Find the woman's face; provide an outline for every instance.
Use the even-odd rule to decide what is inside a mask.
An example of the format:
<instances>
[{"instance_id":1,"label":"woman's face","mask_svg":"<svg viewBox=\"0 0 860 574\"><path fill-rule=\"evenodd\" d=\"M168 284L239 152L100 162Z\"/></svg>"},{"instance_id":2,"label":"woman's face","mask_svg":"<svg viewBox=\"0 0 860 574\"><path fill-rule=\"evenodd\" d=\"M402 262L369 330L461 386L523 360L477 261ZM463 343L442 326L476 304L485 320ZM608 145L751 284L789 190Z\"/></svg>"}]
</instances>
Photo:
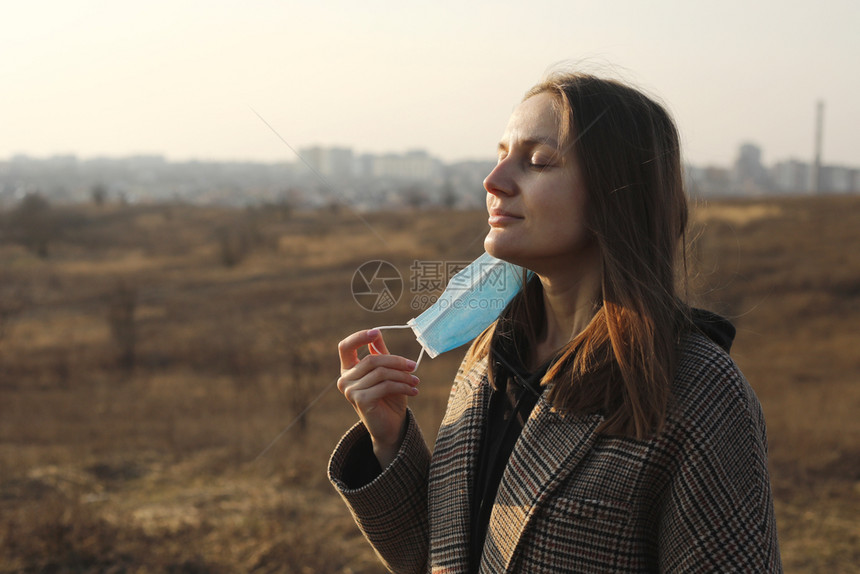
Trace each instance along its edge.
<instances>
[{"instance_id":1,"label":"woman's face","mask_svg":"<svg viewBox=\"0 0 860 574\"><path fill-rule=\"evenodd\" d=\"M523 101L513 113L499 144L497 165L484 181L486 191L490 230L483 245L489 254L544 275L559 266L570 266L579 252L594 246L585 224L585 208L587 196L578 162L573 153L561 148L558 140L559 115L555 110L553 96L542 92Z\"/></svg>"}]
</instances>

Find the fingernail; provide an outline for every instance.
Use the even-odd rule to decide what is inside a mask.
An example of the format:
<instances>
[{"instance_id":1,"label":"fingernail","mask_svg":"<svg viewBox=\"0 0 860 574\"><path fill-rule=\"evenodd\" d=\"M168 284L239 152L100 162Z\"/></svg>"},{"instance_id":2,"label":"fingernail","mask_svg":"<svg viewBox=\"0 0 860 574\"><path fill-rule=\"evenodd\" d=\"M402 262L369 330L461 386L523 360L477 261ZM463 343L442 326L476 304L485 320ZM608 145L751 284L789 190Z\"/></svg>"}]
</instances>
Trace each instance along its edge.
<instances>
[{"instance_id":1,"label":"fingernail","mask_svg":"<svg viewBox=\"0 0 860 574\"><path fill-rule=\"evenodd\" d=\"M417 363L416 362L411 360L407 360L407 366L410 371L415 369L417 367Z\"/></svg>"},{"instance_id":2,"label":"fingernail","mask_svg":"<svg viewBox=\"0 0 860 574\"><path fill-rule=\"evenodd\" d=\"M374 338L377 337L380 333L381 332L377 329L371 329L366 332L366 336Z\"/></svg>"},{"instance_id":3,"label":"fingernail","mask_svg":"<svg viewBox=\"0 0 860 574\"><path fill-rule=\"evenodd\" d=\"M413 384L417 384L421 381L420 380L417 376L413 375L412 376Z\"/></svg>"}]
</instances>

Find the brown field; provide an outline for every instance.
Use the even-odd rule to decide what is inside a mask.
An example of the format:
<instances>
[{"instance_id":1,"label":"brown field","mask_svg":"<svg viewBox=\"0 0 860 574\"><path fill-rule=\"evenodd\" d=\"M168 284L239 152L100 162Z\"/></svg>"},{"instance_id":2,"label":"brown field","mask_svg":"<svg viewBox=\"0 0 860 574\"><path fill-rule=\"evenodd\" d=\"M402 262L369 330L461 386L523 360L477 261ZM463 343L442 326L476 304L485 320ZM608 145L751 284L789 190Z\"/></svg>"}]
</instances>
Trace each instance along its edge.
<instances>
[{"instance_id":1,"label":"brown field","mask_svg":"<svg viewBox=\"0 0 860 574\"><path fill-rule=\"evenodd\" d=\"M22 245L11 214L5 214L0 231L0 572L367 573L383 572L324 475L328 454L356 416L333 386L338 373L335 343L354 329L403 322L410 317L409 268L413 260L466 261L481 253L485 214L476 212L409 212L366 214L367 226L352 212L294 213L281 209L239 210L164 205L51 208L43 249ZM783 560L787 572L853 572L860 558L860 197L830 197L757 201L727 201L697 206L691 251L690 299L731 317L739 329L733 355L758 393L768 421L771 471ZM375 315L360 308L349 294L353 270L371 258L391 261L407 280L405 295L393 310ZM411 403L432 441L462 350L421 364L422 393ZM417 355L418 346L405 334L390 337L392 351ZM322 392L321 400L260 457L271 441Z\"/></svg>"}]
</instances>

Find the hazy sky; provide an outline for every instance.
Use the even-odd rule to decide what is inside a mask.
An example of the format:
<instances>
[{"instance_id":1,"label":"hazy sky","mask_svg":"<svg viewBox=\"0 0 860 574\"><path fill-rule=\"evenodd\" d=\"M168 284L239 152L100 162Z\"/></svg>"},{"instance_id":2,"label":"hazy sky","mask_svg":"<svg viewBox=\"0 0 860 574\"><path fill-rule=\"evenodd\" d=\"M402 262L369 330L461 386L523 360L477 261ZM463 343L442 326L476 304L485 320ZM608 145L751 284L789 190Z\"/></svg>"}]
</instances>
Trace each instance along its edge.
<instances>
[{"instance_id":1,"label":"hazy sky","mask_svg":"<svg viewBox=\"0 0 860 574\"><path fill-rule=\"evenodd\" d=\"M765 164L791 157L809 160L813 152L815 101L826 100L824 161L860 166L860 4L859 0L582 1L526 0L486 2L304 1L181 1L3 0L0 25L0 158L19 153L37 156L72 153L82 156L160 153L172 159L212 159L295 160L293 155L252 112L256 110L295 148L316 144L352 146L356 152L398 152L421 147L446 160L491 157L511 111L526 90L554 63L569 61L631 81L666 101L680 125L687 161L730 165L741 142L750 141L763 146Z\"/></svg>"}]
</instances>

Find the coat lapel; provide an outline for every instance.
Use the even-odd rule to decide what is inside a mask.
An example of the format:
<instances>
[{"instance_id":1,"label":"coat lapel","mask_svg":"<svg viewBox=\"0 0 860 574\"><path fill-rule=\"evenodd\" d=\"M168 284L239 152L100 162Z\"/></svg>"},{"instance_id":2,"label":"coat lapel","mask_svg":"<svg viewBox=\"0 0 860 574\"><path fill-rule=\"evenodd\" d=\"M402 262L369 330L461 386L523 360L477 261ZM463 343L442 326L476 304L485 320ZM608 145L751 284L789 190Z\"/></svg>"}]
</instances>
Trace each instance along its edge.
<instances>
[{"instance_id":1,"label":"coat lapel","mask_svg":"<svg viewBox=\"0 0 860 574\"><path fill-rule=\"evenodd\" d=\"M577 415L562 413L553 409L546 401L544 394L538 402L522 432L503 475L490 521L484 552L482 572L507 572L511 566L518 544L535 513L550 497L553 492L569 475L591 448L597 436L595 431L604 418L600 415Z\"/></svg>"},{"instance_id":2,"label":"coat lapel","mask_svg":"<svg viewBox=\"0 0 860 574\"><path fill-rule=\"evenodd\" d=\"M476 364L472 370L457 378L437 437L430 471L429 494L431 550L430 561L433 573L467 573L469 560L470 516L473 477L490 396L490 389L486 375L486 358Z\"/></svg>"}]
</instances>

